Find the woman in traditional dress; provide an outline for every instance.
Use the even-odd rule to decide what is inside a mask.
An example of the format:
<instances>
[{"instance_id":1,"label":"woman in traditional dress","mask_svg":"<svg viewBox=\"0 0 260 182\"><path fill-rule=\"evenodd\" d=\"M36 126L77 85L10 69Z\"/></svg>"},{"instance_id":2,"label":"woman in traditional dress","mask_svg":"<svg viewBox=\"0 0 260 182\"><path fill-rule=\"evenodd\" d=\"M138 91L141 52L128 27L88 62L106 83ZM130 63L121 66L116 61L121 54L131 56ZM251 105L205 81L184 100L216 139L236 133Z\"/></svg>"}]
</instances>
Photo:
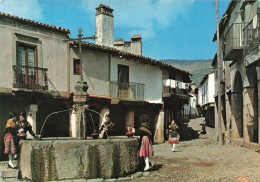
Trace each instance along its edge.
<instances>
[{"instance_id":1,"label":"woman in traditional dress","mask_svg":"<svg viewBox=\"0 0 260 182\"><path fill-rule=\"evenodd\" d=\"M106 139L113 134L113 130L114 124L111 120L110 114L106 114L105 119L105 121L101 126L99 130L100 134L100 138Z\"/></svg>"},{"instance_id":2,"label":"woman in traditional dress","mask_svg":"<svg viewBox=\"0 0 260 182\"><path fill-rule=\"evenodd\" d=\"M9 115L10 119L7 122L5 128L5 138L4 136L5 149L4 154L8 154L8 160L9 158L8 167L13 168L15 168L12 161L14 157L17 153L17 125L15 123L16 117L16 113L14 112L10 112Z\"/></svg>"},{"instance_id":3,"label":"woman in traditional dress","mask_svg":"<svg viewBox=\"0 0 260 182\"><path fill-rule=\"evenodd\" d=\"M32 130L32 127L29 122L25 119L26 117L26 113L22 112L19 115L19 121L16 123L18 127L18 136L19 140L25 140L27 135L27 131L29 131L29 133L35 138L33 139L38 139L38 138Z\"/></svg>"},{"instance_id":4,"label":"woman in traditional dress","mask_svg":"<svg viewBox=\"0 0 260 182\"><path fill-rule=\"evenodd\" d=\"M144 157L145 162L145 166L144 171L146 171L150 169L149 162L149 157L154 155L154 153L152 145L152 133L150 128L150 124L149 117L147 114L142 114L140 117L141 124L139 129L140 135L139 145L140 149L138 152L138 156L140 157Z\"/></svg>"},{"instance_id":5,"label":"woman in traditional dress","mask_svg":"<svg viewBox=\"0 0 260 182\"><path fill-rule=\"evenodd\" d=\"M169 144L172 144L172 152L176 152L175 151L176 144L179 144L179 137L177 132L178 126L173 119L171 123L169 126L170 131L169 134Z\"/></svg>"}]
</instances>

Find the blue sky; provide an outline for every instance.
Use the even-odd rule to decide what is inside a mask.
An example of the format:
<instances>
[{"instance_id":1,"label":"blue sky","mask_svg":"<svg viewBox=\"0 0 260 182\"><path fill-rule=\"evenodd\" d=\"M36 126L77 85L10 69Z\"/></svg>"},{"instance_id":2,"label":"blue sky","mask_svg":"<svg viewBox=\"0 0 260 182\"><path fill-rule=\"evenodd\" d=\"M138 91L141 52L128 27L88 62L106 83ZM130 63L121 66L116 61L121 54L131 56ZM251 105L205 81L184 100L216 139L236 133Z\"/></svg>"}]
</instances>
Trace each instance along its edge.
<instances>
[{"instance_id":1,"label":"blue sky","mask_svg":"<svg viewBox=\"0 0 260 182\"><path fill-rule=\"evenodd\" d=\"M91 36L95 34L95 9L100 3L108 5L114 9L114 38L122 38L128 41L133 34L141 34L143 45L143 55L149 57L160 60L161 59L212 59L216 51L216 43L211 42L216 29L216 8L213 0L0 0L0 11L21 17L26 18L45 23L70 29L72 38L76 37L79 26L83 29L84 36ZM220 19L225 11L230 0L219 0Z\"/></svg>"}]
</instances>

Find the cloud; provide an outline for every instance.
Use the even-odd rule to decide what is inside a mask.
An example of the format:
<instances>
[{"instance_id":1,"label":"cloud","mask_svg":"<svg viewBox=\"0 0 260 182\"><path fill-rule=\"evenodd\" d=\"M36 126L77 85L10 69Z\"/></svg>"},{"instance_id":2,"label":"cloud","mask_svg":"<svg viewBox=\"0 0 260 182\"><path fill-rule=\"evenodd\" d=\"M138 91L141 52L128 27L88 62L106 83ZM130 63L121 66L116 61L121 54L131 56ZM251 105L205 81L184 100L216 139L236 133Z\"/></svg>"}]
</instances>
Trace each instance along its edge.
<instances>
[{"instance_id":1,"label":"cloud","mask_svg":"<svg viewBox=\"0 0 260 182\"><path fill-rule=\"evenodd\" d=\"M39 0L0 0L0 11L20 17L29 19L38 20L43 20L43 16L41 6L40 8Z\"/></svg>"},{"instance_id":2,"label":"cloud","mask_svg":"<svg viewBox=\"0 0 260 182\"><path fill-rule=\"evenodd\" d=\"M176 19L180 16L186 16L191 9L195 0L81 0L81 6L90 16L91 20L95 25L95 9L100 3L108 5L114 9L115 27L124 27L133 29L130 33L136 32L139 35L138 31L142 33L142 37L146 38L150 38L156 36L156 30L160 28L165 28L173 24Z\"/></svg>"}]
</instances>

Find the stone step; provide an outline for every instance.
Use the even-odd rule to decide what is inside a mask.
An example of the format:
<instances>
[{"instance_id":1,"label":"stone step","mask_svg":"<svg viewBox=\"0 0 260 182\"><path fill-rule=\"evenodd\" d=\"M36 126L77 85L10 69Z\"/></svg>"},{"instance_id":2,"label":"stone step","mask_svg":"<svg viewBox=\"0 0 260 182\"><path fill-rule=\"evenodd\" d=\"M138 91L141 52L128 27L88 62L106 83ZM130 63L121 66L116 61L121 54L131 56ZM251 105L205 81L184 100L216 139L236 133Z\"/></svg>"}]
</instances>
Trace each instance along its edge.
<instances>
[{"instance_id":1,"label":"stone step","mask_svg":"<svg viewBox=\"0 0 260 182\"><path fill-rule=\"evenodd\" d=\"M9 168L6 166L0 166L0 178L17 178L18 176L18 171L20 170L16 169Z\"/></svg>"},{"instance_id":2,"label":"stone step","mask_svg":"<svg viewBox=\"0 0 260 182\"><path fill-rule=\"evenodd\" d=\"M19 171L18 169L14 169L8 168L8 161L3 161L1 162L0 163L0 182L14 182L19 180L17 180L18 176L18 171ZM18 165L17 164L17 161L13 161L14 166Z\"/></svg>"}]
</instances>

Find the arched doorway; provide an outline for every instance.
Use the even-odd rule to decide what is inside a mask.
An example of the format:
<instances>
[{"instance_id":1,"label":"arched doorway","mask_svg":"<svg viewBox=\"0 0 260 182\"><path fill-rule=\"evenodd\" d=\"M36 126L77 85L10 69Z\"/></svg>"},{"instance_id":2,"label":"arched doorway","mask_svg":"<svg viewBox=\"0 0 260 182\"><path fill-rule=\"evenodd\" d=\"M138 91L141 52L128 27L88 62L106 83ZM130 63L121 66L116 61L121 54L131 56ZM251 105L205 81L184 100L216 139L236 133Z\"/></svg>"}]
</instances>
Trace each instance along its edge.
<instances>
[{"instance_id":1,"label":"arched doorway","mask_svg":"<svg viewBox=\"0 0 260 182\"><path fill-rule=\"evenodd\" d=\"M236 128L237 131L232 132L237 135L233 137L237 138L243 138L244 133L243 130L243 93L243 89L242 78L240 72L238 71L235 76L234 83L233 91L231 96L232 104L232 112L234 117L234 121L235 127L234 125L233 130Z\"/></svg>"}]
</instances>

